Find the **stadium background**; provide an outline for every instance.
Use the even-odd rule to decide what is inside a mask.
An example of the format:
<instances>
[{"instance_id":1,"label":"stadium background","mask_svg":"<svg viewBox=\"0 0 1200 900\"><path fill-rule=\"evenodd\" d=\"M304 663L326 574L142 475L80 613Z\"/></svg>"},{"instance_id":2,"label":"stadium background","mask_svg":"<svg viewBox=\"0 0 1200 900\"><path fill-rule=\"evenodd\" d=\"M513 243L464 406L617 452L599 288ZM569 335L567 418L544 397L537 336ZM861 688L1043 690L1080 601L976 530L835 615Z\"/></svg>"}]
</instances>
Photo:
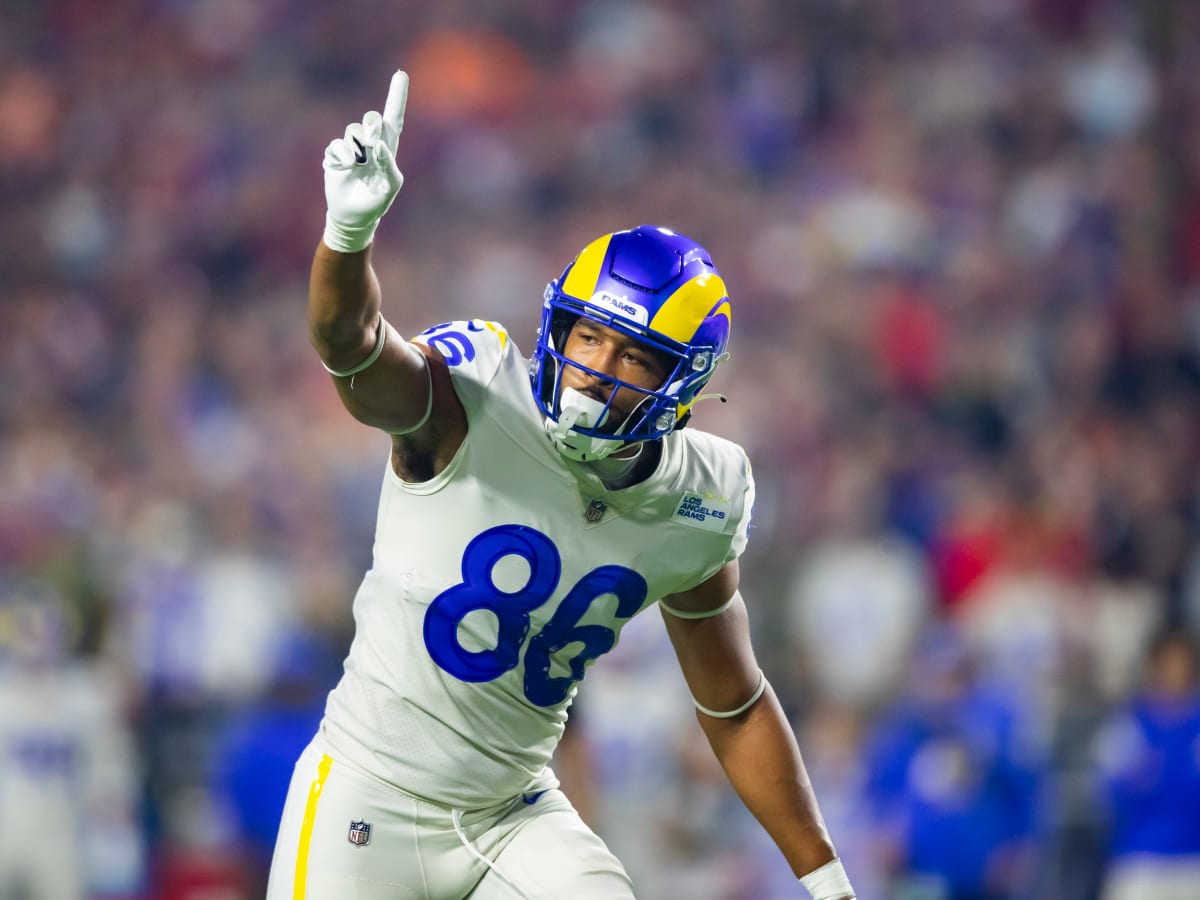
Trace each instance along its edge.
<instances>
[{"instance_id":1,"label":"stadium background","mask_svg":"<svg viewBox=\"0 0 1200 900\"><path fill-rule=\"evenodd\" d=\"M409 333L456 316L501 320L529 352L543 286L591 236L644 222L672 225L710 247L734 295L733 356L713 383L731 402L700 407L695 424L743 442L755 463L759 497L743 584L766 669L793 717L830 825L862 898L1091 898L1124 876L1195 867L1200 854L1200 697L1186 639L1200 631L1200 4L1159 0L883 0L307 2L214 0L13 0L0 17L0 897L233 898L257 896L291 759L312 730L351 633L349 602L368 557L386 440L349 420L308 345L304 315L307 267L322 222L321 150L354 117L381 104L391 69L406 67L414 85L399 160L408 182L380 230L377 257L389 317ZM560 767L587 817L623 856L646 898L753 900L797 896L792 878L714 769L654 613L590 673Z\"/></svg>"}]
</instances>

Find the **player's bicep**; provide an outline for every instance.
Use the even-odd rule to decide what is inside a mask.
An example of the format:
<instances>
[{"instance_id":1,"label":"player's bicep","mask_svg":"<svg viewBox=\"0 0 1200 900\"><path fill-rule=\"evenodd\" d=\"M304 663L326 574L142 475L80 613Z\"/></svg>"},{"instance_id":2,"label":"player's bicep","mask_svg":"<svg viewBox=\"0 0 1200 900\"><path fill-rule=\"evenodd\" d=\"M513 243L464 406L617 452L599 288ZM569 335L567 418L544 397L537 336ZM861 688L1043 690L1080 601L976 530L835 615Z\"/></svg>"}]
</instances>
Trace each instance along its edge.
<instances>
[{"instance_id":1,"label":"player's bicep","mask_svg":"<svg viewBox=\"0 0 1200 900\"><path fill-rule=\"evenodd\" d=\"M382 338L377 334L371 346L359 350L359 361L336 359L336 363L346 367L337 371L345 373L369 361L372 354L377 352L377 357L361 370L347 374L330 374L345 408L359 421L390 433L406 433L424 425L435 413L433 383L430 362L420 348L403 338L394 327L381 318ZM337 368L326 360L327 368Z\"/></svg>"}]
</instances>

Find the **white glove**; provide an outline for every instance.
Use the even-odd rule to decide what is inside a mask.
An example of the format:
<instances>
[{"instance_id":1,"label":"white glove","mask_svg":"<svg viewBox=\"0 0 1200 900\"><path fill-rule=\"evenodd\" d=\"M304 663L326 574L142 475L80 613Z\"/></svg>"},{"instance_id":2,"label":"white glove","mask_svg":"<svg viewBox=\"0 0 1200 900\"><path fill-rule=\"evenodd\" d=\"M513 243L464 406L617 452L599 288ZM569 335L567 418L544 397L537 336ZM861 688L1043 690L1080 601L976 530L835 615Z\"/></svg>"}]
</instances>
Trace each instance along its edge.
<instances>
[{"instance_id":1,"label":"white glove","mask_svg":"<svg viewBox=\"0 0 1200 900\"><path fill-rule=\"evenodd\" d=\"M329 248L342 253L357 253L371 243L380 218L386 213L403 184L403 177L394 159L399 135L402 130L409 83L407 73L398 70L392 77L383 114L373 110L366 113L361 123L349 124L343 138L332 141L326 149L323 162L327 213L323 241Z\"/></svg>"}]
</instances>

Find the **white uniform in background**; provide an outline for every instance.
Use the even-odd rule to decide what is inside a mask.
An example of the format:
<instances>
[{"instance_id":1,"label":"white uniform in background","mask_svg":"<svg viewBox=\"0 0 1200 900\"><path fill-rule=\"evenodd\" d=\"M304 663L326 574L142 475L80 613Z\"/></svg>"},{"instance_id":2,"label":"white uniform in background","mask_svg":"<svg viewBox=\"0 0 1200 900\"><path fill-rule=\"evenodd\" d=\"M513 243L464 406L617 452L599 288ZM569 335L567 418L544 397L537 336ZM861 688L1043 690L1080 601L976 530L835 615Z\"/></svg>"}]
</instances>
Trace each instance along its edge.
<instances>
[{"instance_id":1,"label":"white uniform in background","mask_svg":"<svg viewBox=\"0 0 1200 900\"><path fill-rule=\"evenodd\" d=\"M94 895L131 895L139 889L144 863L138 829L136 764L132 736L121 718L117 683L93 666L57 664L30 668L12 665L0 668L0 897L27 897L39 900L75 900Z\"/></svg>"},{"instance_id":2,"label":"white uniform in background","mask_svg":"<svg viewBox=\"0 0 1200 900\"><path fill-rule=\"evenodd\" d=\"M529 366L501 326L476 320L439 325L416 338L442 351L468 418L467 438L448 467L427 483L405 484L388 464L379 505L373 563L355 598L356 634L340 684L330 696L319 736L297 764L273 865L271 898L293 897L294 867L303 866L312 897L404 898L396 886L417 877L430 897L568 896L555 873L591 868L589 888L605 899L633 895L621 865L576 816L547 767L585 667L614 645L623 624L662 597L695 587L740 555L746 543L753 489L747 458L738 445L693 429L675 431L662 440L662 458L653 476L632 487L609 492L587 464L568 461L552 443L530 389ZM359 877L319 874L338 870L340 856ZM365 880L363 854L376 856Z\"/></svg>"}]
</instances>

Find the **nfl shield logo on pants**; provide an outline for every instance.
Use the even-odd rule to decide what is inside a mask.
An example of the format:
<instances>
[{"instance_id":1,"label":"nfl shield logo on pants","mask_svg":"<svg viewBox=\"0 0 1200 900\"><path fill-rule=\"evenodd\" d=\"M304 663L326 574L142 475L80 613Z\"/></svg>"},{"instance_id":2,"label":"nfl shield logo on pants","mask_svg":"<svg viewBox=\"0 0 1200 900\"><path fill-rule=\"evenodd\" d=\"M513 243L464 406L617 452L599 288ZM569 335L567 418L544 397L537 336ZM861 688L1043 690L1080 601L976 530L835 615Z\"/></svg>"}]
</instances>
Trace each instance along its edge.
<instances>
[{"instance_id":1,"label":"nfl shield logo on pants","mask_svg":"<svg viewBox=\"0 0 1200 900\"><path fill-rule=\"evenodd\" d=\"M352 821L349 826L348 841L355 846L364 846L368 844L370 840L372 825L363 821Z\"/></svg>"}]
</instances>

